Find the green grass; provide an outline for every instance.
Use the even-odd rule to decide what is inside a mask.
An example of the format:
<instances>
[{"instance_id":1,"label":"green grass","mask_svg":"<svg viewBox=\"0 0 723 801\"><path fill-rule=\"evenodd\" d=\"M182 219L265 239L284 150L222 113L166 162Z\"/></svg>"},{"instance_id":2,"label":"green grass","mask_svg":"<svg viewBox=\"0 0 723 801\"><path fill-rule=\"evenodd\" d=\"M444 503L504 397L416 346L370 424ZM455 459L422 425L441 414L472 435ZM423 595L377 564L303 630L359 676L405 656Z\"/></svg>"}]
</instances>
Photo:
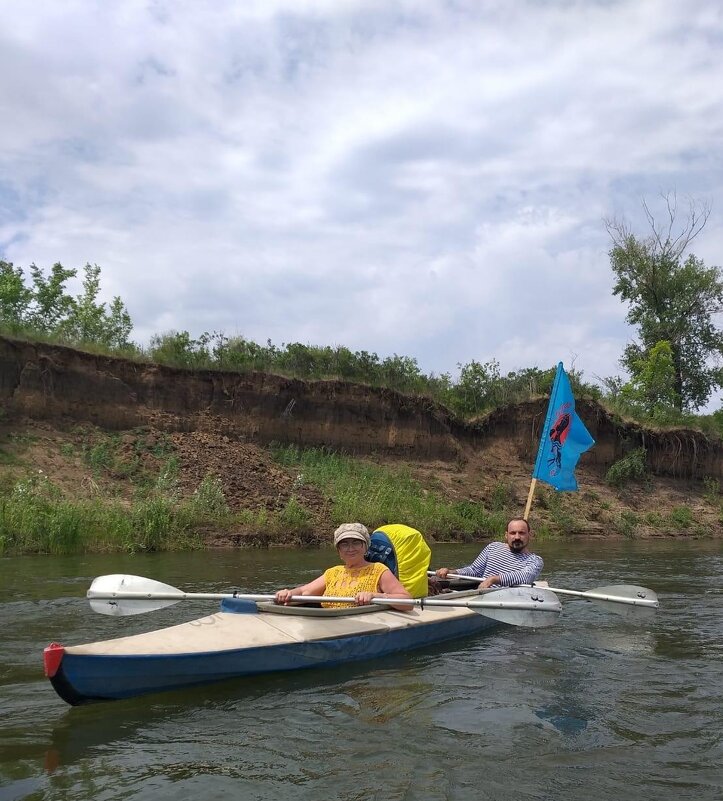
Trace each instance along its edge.
<instances>
[{"instance_id":1,"label":"green grass","mask_svg":"<svg viewBox=\"0 0 723 801\"><path fill-rule=\"evenodd\" d=\"M45 477L31 477L0 487L0 555L27 553L69 554L74 553L111 551L145 552L200 547L200 541L195 532L201 526L223 522L226 513L217 492L209 503L208 489L201 489L188 499L182 500L157 492L131 505L110 498L69 499ZM208 481L214 487L215 478Z\"/></svg>"},{"instance_id":2,"label":"green grass","mask_svg":"<svg viewBox=\"0 0 723 801\"><path fill-rule=\"evenodd\" d=\"M278 463L297 471L297 484L307 483L317 487L331 502L332 523L336 525L346 521L358 520L370 527L402 521L437 539L473 539L485 536L495 536L505 529L506 515L501 511L488 511L482 505L469 502L449 502L425 488L404 468L386 468L319 448L302 450L294 446L275 446L272 451Z\"/></svg>"},{"instance_id":3,"label":"green grass","mask_svg":"<svg viewBox=\"0 0 723 801\"><path fill-rule=\"evenodd\" d=\"M683 505L674 508L669 515L669 520L674 530L678 531L689 529L694 521L692 510L687 506Z\"/></svg>"}]
</instances>

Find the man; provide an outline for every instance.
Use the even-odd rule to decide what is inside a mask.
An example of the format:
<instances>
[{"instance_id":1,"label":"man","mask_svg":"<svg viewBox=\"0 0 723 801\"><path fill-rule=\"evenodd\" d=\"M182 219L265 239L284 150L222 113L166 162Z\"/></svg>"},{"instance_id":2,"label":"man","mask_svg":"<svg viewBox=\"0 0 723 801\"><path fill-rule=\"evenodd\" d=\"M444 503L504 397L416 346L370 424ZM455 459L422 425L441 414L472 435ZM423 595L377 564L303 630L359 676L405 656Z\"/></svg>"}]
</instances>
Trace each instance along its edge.
<instances>
[{"instance_id":1,"label":"man","mask_svg":"<svg viewBox=\"0 0 723 801\"><path fill-rule=\"evenodd\" d=\"M515 586L523 584L532 584L539 576L543 568L543 559L529 550L529 544L533 535L525 518L518 517L508 521L504 542L494 542L487 545L473 562L468 566L454 570L447 568L439 568L436 572L436 577L445 578L450 573L474 577L480 577L484 579L479 586L480 590L495 586Z\"/></svg>"}]
</instances>

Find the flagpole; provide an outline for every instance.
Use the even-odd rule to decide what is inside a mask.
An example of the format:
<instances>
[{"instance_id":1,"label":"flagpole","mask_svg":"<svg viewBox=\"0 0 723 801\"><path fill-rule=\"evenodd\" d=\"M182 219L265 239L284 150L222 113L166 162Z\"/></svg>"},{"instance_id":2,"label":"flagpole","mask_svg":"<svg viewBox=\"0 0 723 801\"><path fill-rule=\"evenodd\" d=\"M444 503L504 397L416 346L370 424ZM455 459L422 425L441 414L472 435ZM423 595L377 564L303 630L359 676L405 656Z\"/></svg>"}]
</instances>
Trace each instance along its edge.
<instances>
[{"instance_id":1,"label":"flagpole","mask_svg":"<svg viewBox=\"0 0 723 801\"><path fill-rule=\"evenodd\" d=\"M561 375L563 368L563 363L559 361L557 368L551 391L543 429L541 433L535 465L533 471L533 476L536 476L539 468L541 459L544 451L545 433L549 431L552 423L551 418L555 404L555 400L559 385ZM529 521L529 517L536 487L537 479L533 477L531 483L523 516L525 520Z\"/></svg>"},{"instance_id":2,"label":"flagpole","mask_svg":"<svg viewBox=\"0 0 723 801\"><path fill-rule=\"evenodd\" d=\"M536 478L532 478L524 513L523 516L525 520L529 520L529 515L531 508L535 491L537 480Z\"/></svg>"}]
</instances>

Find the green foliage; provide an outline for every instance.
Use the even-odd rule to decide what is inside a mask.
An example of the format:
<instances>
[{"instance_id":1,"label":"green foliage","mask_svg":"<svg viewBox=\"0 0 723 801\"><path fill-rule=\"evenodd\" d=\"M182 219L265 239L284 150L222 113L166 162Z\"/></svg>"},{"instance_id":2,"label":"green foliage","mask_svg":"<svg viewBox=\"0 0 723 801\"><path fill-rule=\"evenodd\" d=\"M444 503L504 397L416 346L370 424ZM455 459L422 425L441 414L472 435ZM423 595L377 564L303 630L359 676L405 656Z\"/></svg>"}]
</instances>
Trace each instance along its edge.
<instances>
[{"instance_id":1,"label":"green foliage","mask_svg":"<svg viewBox=\"0 0 723 801\"><path fill-rule=\"evenodd\" d=\"M649 482L650 478L650 474L646 462L646 448L639 448L632 451L611 466L606 474L605 479L608 484L617 488L621 488L630 483L637 482Z\"/></svg>"},{"instance_id":2,"label":"green foliage","mask_svg":"<svg viewBox=\"0 0 723 801\"><path fill-rule=\"evenodd\" d=\"M634 378L641 374L640 364L648 359L657 343L668 342L671 350L673 369L672 385L664 389L665 398L673 398L679 411L698 409L706 403L715 388L723 384L723 372L714 364L723 354L723 332L716 324L716 315L723 310L723 275L718 267L706 268L703 262L691 254L684 259L683 254L691 240L701 231L709 214L705 208L702 213L692 203L689 217L678 235L673 231L676 215L675 197L666 199L669 224L660 228L645 204L652 234L645 239L634 236L623 222L608 222L608 230L615 244L610 252L611 266L616 278L613 293L629 304L627 321L638 328L640 342L629 345L624 352L622 363Z\"/></svg>"},{"instance_id":3,"label":"green foliage","mask_svg":"<svg viewBox=\"0 0 723 801\"><path fill-rule=\"evenodd\" d=\"M675 530L685 530L689 528L693 522L693 514L691 508L685 505L675 507L670 513L669 518L672 525Z\"/></svg>"},{"instance_id":4,"label":"green foliage","mask_svg":"<svg viewBox=\"0 0 723 801\"><path fill-rule=\"evenodd\" d=\"M721 497L720 484L719 480L709 476L704 477L704 486L705 490L704 493L705 497L711 504L716 505L720 503Z\"/></svg>"},{"instance_id":5,"label":"green foliage","mask_svg":"<svg viewBox=\"0 0 723 801\"><path fill-rule=\"evenodd\" d=\"M73 298L65 293L65 284L68 279L76 276L77 271L73 269L66 269L59 263L55 263L51 269L50 275L46 278L43 271L32 263L30 269L33 280L33 288L32 293L33 306L28 316L27 322L31 328L46 334L50 334L61 330L74 313L76 303Z\"/></svg>"},{"instance_id":6,"label":"green foliage","mask_svg":"<svg viewBox=\"0 0 723 801\"><path fill-rule=\"evenodd\" d=\"M292 531L299 533L306 533L310 531L312 526L311 514L293 495L287 502L279 514L278 519L279 525L282 529Z\"/></svg>"},{"instance_id":7,"label":"green foliage","mask_svg":"<svg viewBox=\"0 0 723 801\"><path fill-rule=\"evenodd\" d=\"M22 329L27 318L29 305L32 301L32 292L25 285L22 270L14 267L12 263L0 260L0 324L12 332Z\"/></svg>"},{"instance_id":8,"label":"green foliage","mask_svg":"<svg viewBox=\"0 0 723 801\"><path fill-rule=\"evenodd\" d=\"M613 520L613 524L616 530L622 535L629 538L634 537L639 523L638 517L633 512L625 510L618 517Z\"/></svg>"},{"instance_id":9,"label":"green foliage","mask_svg":"<svg viewBox=\"0 0 723 801\"><path fill-rule=\"evenodd\" d=\"M516 497L513 486L507 482L502 481L498 481L493 488L490 499L490 507L494 512L505 511L513 507L516 502Z\"/></svg>"},{"instance_id":10,"label":"green foliage","mask_svg":"<svg viewBox=\"0 0 723 801\"><path fill-rule=\"evenodd\" d=\"M189 502L189 506L197 516L205 516L214 519L219 519L228 515L229 511L221 480L215 476L208 473L193 494Z\"/></svg>"},{"instance_id":11,"label":"green foliage","mask_svg":"<svg viewBox=\"0 0 723 801\"><path fill-rule=\"evenodd\" d=\"M669 342L662 341L655 344L648 352L633 360L631 366L632 380L622 388L620 394L621 400L633 408L637 407L653 421L663 423L676 422L680 416L679 410L680 402L675 390L675 369L672 350Z\"/></svg>"},{"instance_id":12,"label":"green foliage","mask_svg":"<svg viewBox=\"0 0 723 801\"><path fill-rule=\"evenodd\" d=\"M94 498L89 500L68 498L40 472L27 478L3 481L0 485L0 554L29 553L45 553L60 554L112 550L143 551L148 552L198 546L199 541L194 532L200 527L228 520L229 511L217 478L207 476L192 497L184 500L179 499L172 481L168 477L175 469L170 458L159 479L149 493L129 506L117 500Z\"/></svg>"},{"instance_id":13,"label":"green foliage","mask_svg":"<svg viewBox=\"0 0 723 801\"><path fill-rule=\"evenodd\" d=\"M466 501L450 503L423 487L404 469L382 467L323 449L301 450L294 446L274 446L273 451L275 461L297 471L301 481L318 487L331 502L333 523L337 524L349 519L362 521L370 527L403 521L433 537L444 536L471 540L485 536L497 536L503 531L506 520L504 512L488 512L482 505Z\"/></svg>"},{"instance_id":14,"label":"green foliage","mask_svg":"<svg viewBox=\"0 0 723 801\"><path fill-rule=\"evenodd\" d=\"M552 526L549 533L568 534L574 533L580 525L573 513L572 501L569 494L558 492L548 487L540 487L537 497L539 507L548 511Z\"/></svg>"},{"instance_id":15,"label":"green foliage","mask_svg":"<svg viewBox=\"0 0 723 801\"><path fill-rule=\"evenodd\" d=\"M99 301L101 267L86 263L82 294L75 298L67 294L65 285L68 279L76 276L77 270L64 268L60 263L56 263L47 277L35 264L31 264L32 287L26 286L22 270L5 261L0 261L0 326L9 333L51 336L64 343L79 345L95 344L108 349L125 350L133 347L128 339L133 326L130 316L120 297L115 297L108 307Z\"/></svg>"},{"instance_id":16,"label":"green foliage","mask_svg":"<svg viewBox=\"0 0 723 801\"><path fill-rule=\"evenodd\" d=\"M113 465L114 459L112 451L108 443L103 441L85 449L84 456L86 462L97 476L101 471L109 468Z\"/></svg>"}]
</instances>

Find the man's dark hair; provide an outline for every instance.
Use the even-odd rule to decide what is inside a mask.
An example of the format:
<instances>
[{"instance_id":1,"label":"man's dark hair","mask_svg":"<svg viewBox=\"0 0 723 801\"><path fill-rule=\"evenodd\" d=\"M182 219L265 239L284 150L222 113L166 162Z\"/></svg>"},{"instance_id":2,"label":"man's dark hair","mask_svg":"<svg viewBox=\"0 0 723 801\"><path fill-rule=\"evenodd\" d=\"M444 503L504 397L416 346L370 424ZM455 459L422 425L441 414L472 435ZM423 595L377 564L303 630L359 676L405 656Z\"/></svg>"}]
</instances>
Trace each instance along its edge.
<instances>
[{"instance_id":1,"label":"man's dark hair","mask_svg":"<svg viewBox=\"0 0 723 801\"><path fill-rule=\"evenodd\" d=\"M522 516L518 516L510 519L507 524L506 529L507 532L510 523L520 521L525 523L527 528L528 534L531 530L528 520Z\"/></svg>"}]
</instances>

